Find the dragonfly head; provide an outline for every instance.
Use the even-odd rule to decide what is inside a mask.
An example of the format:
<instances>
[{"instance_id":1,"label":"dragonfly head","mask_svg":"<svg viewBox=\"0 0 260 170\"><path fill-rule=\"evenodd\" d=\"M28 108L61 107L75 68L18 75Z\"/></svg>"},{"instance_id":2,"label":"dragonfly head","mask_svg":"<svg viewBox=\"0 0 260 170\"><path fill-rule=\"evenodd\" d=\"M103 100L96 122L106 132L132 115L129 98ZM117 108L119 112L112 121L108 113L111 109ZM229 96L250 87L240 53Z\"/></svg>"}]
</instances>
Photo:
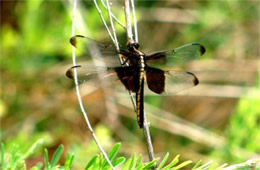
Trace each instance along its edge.
<instances>
[{"instance_id":1,"label":"dragonfly head","mask_svg":"<svg viewBox=\"0 0 260 170\"><path fill-rule=\"evenodd\" d=\"M138 50L139 46L139 44L135 42L128 41L127 44L127 48L129 51L133 51Z\"/></svg>"}]
</instances>

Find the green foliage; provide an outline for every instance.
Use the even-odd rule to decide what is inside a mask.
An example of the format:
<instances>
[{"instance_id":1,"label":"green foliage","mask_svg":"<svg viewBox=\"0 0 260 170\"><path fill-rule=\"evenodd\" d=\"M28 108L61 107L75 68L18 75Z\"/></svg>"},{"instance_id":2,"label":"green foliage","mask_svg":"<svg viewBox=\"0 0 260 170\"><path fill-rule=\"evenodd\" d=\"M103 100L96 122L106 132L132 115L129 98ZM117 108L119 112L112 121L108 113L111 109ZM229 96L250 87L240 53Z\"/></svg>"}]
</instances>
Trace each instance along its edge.
<instances>
[{"instance_id":1,"label":"green foliage","mask_svg":"<svg viewBox=\"0 0 260 170\"><path fill-rule=\"evenodd\" d=\"M65 148L61 145L60 145L55 152L51 161L50 163L48 160L48 150L46 149L44 149L44 156L45 168L46 170L50 170L60 167L59 165L56 165L61 157L62 153L64 149ZM67 156L67 159L70 159L65 162L69 161L67 162L72 162L72 159L74 158Z\"/></svg>"},{"instance_id":2,"label":"green foliage","mask_svg":"<svg viewBox=\"0 0 260 170\"><path fill-rule=\"evenodd\" d=\"M222 159L229 161L243 161L247 159L251 155L255 153L260 151L260 147L259 143L260 139L260 130L259 125L260 109L259 111L260 101L260 74L259 72L257 83L254 90L248 92L248 94L240 99L237 105L237 107L230 122L230 125L227 130L228 143L224 148L217 150L213 153L216 156L222 157Z\"/></svg>"},{"instance_id":3,"label":"green foliage","mask_svg":"<svg viewBox=\"0 0 260 170\"><path fill-rule=\"evenodd\" d=\"M35 154L38 148L39 149L42 145L44 140L40 139L34 143L28 150L27 152L23 153L20 152L21 146L14 145L12 149L12 150L11 154L5 151L4 145L2 142L1 147L1 159L0 166L2 170L17 169L27 169L26 166L25 160ZM63 152L64 148L61 144L56 150L52 158L51 162L49 162L48 154L48 150L44 148L44 158L45 170L56 170L60 169L69 170L75 155L68 153L65 161L65 165L63 166L59 165L58 162L60 159ZM36 165L31 168L31 170L41 170L43 165L41 164L43 163L37 163Z\"/></svg>"},{"instance_id":4,"label":"green foliage","mask_svg":"<svg viewBox=\"0 0 260 170\"><path fill-rule=\"evenodd\" d=\"M6 152L5 148L4 143L1 143L1 164L0 166L2 170L15 169L26 169L25 159L26 159L35 153L38 148L43 144L43 140L42 139L38 139L25 153L21 153L20 150L21 150L21 146L15 145L13 145L11 153L7 152Z\"/></svg>"},{"instance_id":5,"label":"green foliage","mask_svg":"<svg viewBox=\"0 0 260 170\"><path fill-rule=\"evenodd\" d=\"M126 157L116 156L119 152L121 145L120 143L116 143L113 147L108 154L108 157L111 161L114 167L120 167L124 170L148 170L153 168L157 166L157 170L173 170L186 169L188 165L189 165L193 162L189 160L188 161L180 162L179 158L180 156L178 155L171 161L167 164L169 156L168 152L159 164L159 158L149 162L142 163L142 155L137 156L134 153L131 158L126 161ZM26 153L21 153L19 150L21 146L13 146L11 154L5 151L4 144L1 144L1 160L0 165L2 170L15 169L26 169L26 165L25 160L34 154L38 148L42 145L43 141L44 140L40 139L31 146ZM59 164L60 159L64 150L63 145L60 145L56 150L53 155L51 161L49 161L48 150L44 148L44 164L45 170L70 170L72 166L72 162L74 158L74 155L70 153L67 154L64 166ZM111 169L107 162L104 158L102 154L97 154L92 157L85 167L85 170L94 169L92 170L99 169ZM211 161L203 165L200 160L191 170L210 170L222 168L227 164L220 165L222 166L217 167L217 164L213 164ZM31 168L31 170L38 170L42 169L43 165L41 162Z\"/></svg>"},{"instance_id":6,"label":"green foliage","mask_svg":"<svg viewBox=\"0 0 260 170\"><path fill-rule=\"evenodd\" d=\"M84 142L90 138L87 134L83 139L83 134L78 125L83 123L75 97L75 92L71 90L73 82L68 81L63 74L71 64L71 48L69 41L71 34L71 6L67 1L26 0L28 1L3 1L3 4L13 4L11 10L1 13L1 36L0 41L1 51L0 112L1 124L0 135L1 139L5 144L1 144L1 167L19 167L24 168L26 159L33 154L40 154L41 150L37 151L31 142L43 137L46 145L53 144L58 141L66 141L76 153L78 160L86 159L86 155L92 155L98 152L94 142ZM259 32L258 28L259 20L259 2L255 1L220 1L199 1L189 4L182 2L165 4L161 1L153 1L148 3L144 1L136 1L136 8L139 33L140 49L149 52L156 50L170 49L189 42L197 41L206 46L208 52L202 58L230 60L234 58L246 60L255 59L259 54ZM215 151L212 158L221 162L238 161L243 161L249 156L259 153L260 148L259 125L259 101L256 96L259 96L259 83L256 91L252 91L248 96L241 99L235 107L234 112L229 125L225 125L227 145ZM77 8L77 33L102 41L109 37L92 2L80 1ZM187 9L196 15L194 23L163 22L151 17L147 20L145 9L151 11L158 8L177 9L183 13L191 13ZM178 137L154 128L152 132L154 137L154 143L161 143L162 149L172 153L180 154L184 157L178 147L172 147L172 144L183 145L183 143ZM133 154L131 158L117 157L118 152L112 152L113 164L132 169L139 169L155 165L154 163L142 164L142 156ZM131 134L135 134L136 140L131 138L129 142L133 145L142 146L138 142L142 135L135 121L121 117L115 121L127 120L124 124ZM102 134L98 136L104 144L109 145L114 142L113 137L128 141L129 137L123 139L120 133L111 131L107 133L102 130ZM158 166L162 169L168 167L179 167L185 165L179 162L179 156L168 162L169 154ZM155 106L171 105L172 99L163 101L161 97L148 97L144 99ZM85 167L84 161L74 160L74 154L68 154L63 169L70 169L72 162L78 166ZM114 1L111 10L124 23L123 4ZM115 23L115 25L120 43L123 47L126 42L125 30ZM88 162L89 166L102 162L107 166L102 155L96 155ZM46 149L44 157L47 165L56 167L58 157L49 161ZM92 101L99 99L90 104L89 111L97 110L102 113L94 103L99 103L100 96L95 96ZM104 115L91 114L91 118L96 124L103 121ZM193 146L195 152L203 157L209 153L200 153L201 146ZM208 168L207 164L202 165L199 161L194 169L204 166L200 169ZM209 110L200 105L192 111ZM44 163L40 163L31 169L41 169ZM107 11L100 5L102 11L107 21ZM190 120L196 122L197 116L189 115ZM215 127L210 123L206 123L208 128ZM196 67L195 70L203 69L204 65L202 60L202 68ZM168 142L171 137L175 139L172 143ZM105 124L103 129L110 130ZM242 55L235 56L242 51ZM227 72L233 73L231 68ZM130 121L134 123L128 127ZM196 98L191 101L196 103ZM182 159L193 159L186 157ZM201 98L205 98L202 93Z\"/></svg>"},{"instance_id":7,"label":"green foliage","mask_svg":"<svg viewBox=\"0 0 260 170\"><path fill-rule=\"evenodd\" d=\"M89 161L90 162L86 165L85 170L90 169L109 169L109 167L110 167L108 163L104 158L102 154L98 154L100 155L96 155ZM118 143L116 144L115 144L113 148L112 148L108 154L108 157L114 167L118 166L124 163L125 162L125 158L123 157L117 157L116 159L116 156L118 153L120 149L121 145L122 144Z\"/></svg>"}]
</instances>

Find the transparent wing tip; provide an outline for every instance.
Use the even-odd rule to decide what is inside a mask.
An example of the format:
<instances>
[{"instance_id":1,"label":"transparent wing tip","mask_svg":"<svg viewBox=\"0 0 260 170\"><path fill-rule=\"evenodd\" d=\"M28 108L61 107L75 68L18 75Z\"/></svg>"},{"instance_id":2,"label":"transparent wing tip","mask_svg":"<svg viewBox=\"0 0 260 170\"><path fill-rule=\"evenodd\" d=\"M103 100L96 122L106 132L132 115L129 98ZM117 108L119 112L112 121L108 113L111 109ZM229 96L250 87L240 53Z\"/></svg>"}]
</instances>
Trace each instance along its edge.
<instances>
[{"instance_id":1,"label":"transparent wing tip","mask_svg":"<svg viewBox=\"0 0 260 170\"><path fill-rule=\"evenodd\" d=\"M70 43L75 47L77 47L77 39L75 38L79 37L84 38L84 36L80 35L75 35L70 38Z\"/></svg>"},{"instance_id":2,"label":"transparent wing tip","mask_svg":"<svg viewBox=\"0 0 260 170\"><path fill-rule=\"evenodd\" d=\"M68 70L67 71L65 75L69 78L72 79L74 79L74 68L78 68L82 66L81 65L77 65L72 67Z\"/></svg>"},{"instance_id":3,"label":"transparent wing tip","mask_svg":"<svg viewBox=\"0 0 260 170\"><path fill-rule=\"evenodd\" d=\"M202 56L206 51L206 48L202 45L198 43L192 43L192 45L196 45L200 47L200 52Z\"/></svg>"},{"instance_id":4,"label":"transparent wing tip","mask_svg":"<svg viewBox=\"0 0 260 170\"><path fill-rule=\"evenodd\" d=\"M191 72L186 72L186 73L191 75L193 77L192 81L194 85L195 86L199 84L199 79Z\"/></svg>"}]
</instances>

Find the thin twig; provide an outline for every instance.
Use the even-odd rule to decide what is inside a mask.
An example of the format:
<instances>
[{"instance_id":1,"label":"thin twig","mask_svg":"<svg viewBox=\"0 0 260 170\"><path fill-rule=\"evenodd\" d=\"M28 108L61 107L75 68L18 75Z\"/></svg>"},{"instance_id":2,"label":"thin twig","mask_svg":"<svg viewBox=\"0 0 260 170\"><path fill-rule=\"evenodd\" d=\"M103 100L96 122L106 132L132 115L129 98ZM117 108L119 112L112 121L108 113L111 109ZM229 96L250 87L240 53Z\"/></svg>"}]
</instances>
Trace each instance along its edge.
<instances>
[{"instance_id":1,"label":"thin twig","mask_svg":"<svg viewBox=\"0 0 260 170\"><path fill-rule=\"evenodd\" d=\"M97 10L100 16L103 23L106 28L109 35L114 44L116 45L114 38L110 30L107 25L105 20L102 14L102 12L99 7L96 1L97 0L93 0Z\"/></svg>"},{"instance_id":2,"label":"thin twig","mask_svg":"<svg viewBox=\"0 0 260 170\"><path fill-rule=\"evenodd\" d=\"M114 18L117 23L125 29L126 29L125 25L118 20L116 16L112 13L111 14L113 18ZM104 2L105 1L101 0L101 2L105 9L106 8L108 11L107 6Z\"/></svg>"},{"instance_id":3,"label":"thin twig","mask_svg":"<svg viewBox=\"0 0 260 170\"><path fill-rule=\"evenodd\" d=\"M132 42L133 44L133 37L131 23L130 8L129 0L125 0L125 12L126 24L127 32L127 36L131 44Z\"/></svg>"},{"instance_id":4,"label":"thin twig","mask_svg":"<svg viewBox=\"0 0 260 170\"><path fill-rule=\"evenodd\" d=\"M150 161L154 160L154 153L151 139L149 127L149 123L147 122L145 110L144 113L144 124L143 131L146 141L146 143L148 151ZM130 9L129 0L125 0L125 13L126 17L127 35L130 42L133 42L133 36L132 32L131 23ZM137 33L137 25L138 24L134 23L135 26L135 32L136 30L135 38L138 42ZM134 8L134 2L132 2L132 8ZM134 12L136 11L132 10L133 13L136 13ZM136 22L136 19L133 21ZM135 14L132 15L135 16Z\"/></svg>"},{"instance_id":5,"label":"thin twig","mask_svg":"<svg viewBox=\"0 0 260 170\"><path fill-rule=\"evenodd\" d=\"M104 156L104 157L110 166L113 170L116 169L113 166L106 153L103 149L96 136L93 130L87 115L87 113L84 108L82 100L80 93L78 81L77 76L77 71L78 70L74 69L74 73L75 81L74 80L76 87L76 92L80 106L80 108L82 112L86 122L89 130L90 130L92 136L99 149L102 153ZM76 16L77 4L77 0L74 0L73 3L73 8L72 25L72 36L76 35L75 34L76 22ZM75 66L77 65L76 62L75 48L72 45L72 55L73 65Z\"/></svg>"},{"instance_id":6,"label":"thin twig","mask_svg":"<svg viewBox=\"0 0 260 170\"><path fill-rule=\"evenodd\" d=\"M115 29L112 18L112 13L110 7L109 0L106 0L108 15L109 15L109 19L113 34L115 42L114 40L114 42L117 50L119 51L119 46L117 38Z\"/></svg>"},{"instance_id":7,"label":"thin twig","mask_svg":"<svg viewBox=\"0 0 260 170\"><path fill-rule=\"evenodd\" d=\"M111 26L114 36L115 44L117 50L119 50L119 45L117 39L116 33L113 22L112 18L112 14L109 3L109 0L106 0L107 5L107 9L108 13ZM128 91L130 96L131 101L135 111L136 111L136 106L133 95L130 91ZM121 56L119 54L119 58L122 65L124 62ZM101 14L102 16L102 13Z\"/></svg>"},{"instance_id":8,"label":"thin twig","mask_svg":"<svg viewBox=\"0 0 260 170\"><path fill-rule=\"evenodd\" d=\"M133 17L134 25L134 31L135 35L134 33L135 41L137 44L138 42L138 33L137 29L138 31L137 26L137 22L136 18L135 9L134 0L131 0L132 13Z\"/></svg>"}]
</instances>

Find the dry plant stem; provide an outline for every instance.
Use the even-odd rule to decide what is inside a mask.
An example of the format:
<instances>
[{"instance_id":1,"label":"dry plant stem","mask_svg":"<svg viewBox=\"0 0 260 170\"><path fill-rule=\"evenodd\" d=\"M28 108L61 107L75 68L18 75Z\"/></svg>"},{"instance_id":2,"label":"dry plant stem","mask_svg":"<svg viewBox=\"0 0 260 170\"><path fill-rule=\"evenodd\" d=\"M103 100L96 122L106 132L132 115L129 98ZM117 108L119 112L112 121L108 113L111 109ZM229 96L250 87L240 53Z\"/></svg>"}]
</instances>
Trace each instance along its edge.
<instances>
[{"instance_id":1,"label":"dry plant stem","mask_svg":"<svg viewBox=\"0 0 260 170\"><path fill-rule=\"evenodd\" d=\"M109 16L110 23L112 30L115 42L114 40L114 42L117 50L119 50L119 47L117 38L116 33L113 22L112 17L112 13L110 7L109 0L106 0L108 14Z\"/></svg>"},{"instance_id":2,"label":"dry plant stem","mask_svg":"<svg viewBox=\"0 0 260 170\"><path fill-rule=\"evenodd\" d=\"M111 26L114 36L115 41L116 43L115 45L117 50L119 50L119 45L117 39L116 32L114 26L112 17L113 15L110 8L109 1L110 0L106 0L107 5L106 7L108 8L106 8L108 12L110 22ZM130 98L133 105L135 112L136 110L136 105L134 99L133 94L129 91ZM123 61L121 57L119 55L119 58L122 65L123 63ZM101 14L102 16L102 13Z\"/></svg>"},{"instance_id":3,"label":"dry plant stem","mask_svg":"<svg viewBox=\"0 0 260 170\"><path fill-rule=\"evenodd\" d=\"M96 1L97 0L93 0L97 10L100 16L103 23L106 28L109 35L115 45L116 45L114 38L107 25L101 11Z\"/></svg>"},{"instance_id":4,"label":"dry plant stem","mask_svg":"<svg viewBox=\"0 0 260 170\"><path fill-rule=\"evenodd\" d=\"M83 105L82 99L80 93L78 81L77 76L77 72L75 68L74 71L75 82L76 88L76 92L80 106L80 108L82 112L86 122L89 130L90 130L92 136L99 149L104 156L104 157L107 161L110 166L113 170L116 169L113 166L106 153L103 149L96 136L89 121L88 117ZM73 8L72 25L72 36L76 35L75 34L76 22L76 14L77 4L77 0L74 0L73 3ZM76 60L75 49L76 48L72 47L72 53L73 65L76 66Z\"/></svg>"},{"instance_id":5,"label":"dry plant stem","mask_svg":"<svg viewBox=\"0 0 260 170\"><path fill-rule=\"evenodd\" d=\"M144 112L144 124L143 131L146 141L146 143L148 151L150 161L154 160L154 153L151 139L149 127L149 123L147 123L145 110ZM125 0L125 11L126 19L127 33L128 39L131 41L129 42L133 42L133 37L131 25L130 7L129 0ZM138 24L134 23L136 32L137 34L137 25ZM134 8L134 2L132 2L132 8ZM135 38L138 41L137 35L136 33ZM134 22L136 22L136 19L134 19ZM135 13L134 9L132 12ZM135 16L135 14L132 15Z\"/></svg>"},{"instance_id":6,"label":"dry plant stem","mask_svg":"<svg viewBox=\"0 0 260 170\"><path fill-rule=\"evenodd\" d=\"M149 127L149 123L147 122L145 112L144 115L144 123L143 132L146 140L147 150L148 148L149 160L151 161L155 159L154 154L153 146L152 144L150 132Z\"/></svg>"},{"instance_id":7,"label":"dry plant stem","mask_svg":"<svg viewBox=\"0 0 260 170\"><path fill-rule=\"evenodd\" d=\"M135 41L133 41L133 37L131 23L130 8L129 0L125 0L125 10L126 26L127 36L131 44L132 43Z\"/></svg>"},{"instance_id":8,"label":"dry plant stem","mask_svg":"<svg viewBox=\"0 0 260 170\"><path fill-rule=\"evenodd\" d=\"M138 43L138 35L137 26L137 22L136 18L135 9L134 0L131 0L132 13L133 17L134 25L134 29L135 35L134 33L135 41L136 42Z\"/></svg>"},{"instance_id":9,"label":"dry plant stem","mask_svg":"<svg viewBox=\"0 0 260 170\"><path fill-rule=\"evenodd\" d=\"M113 20L114 18L116 22L125 29L126 29L125 25L122 24L113 13L111 13ZM108 10L107 5L103 2L105 1L101 0L102 5Z\"/></svg>"},{"instance_id":10,"label":"dry plant stem","mask_svg":"<svg viewBox=\"0 0 260 170\"><path fill-rule=\"evenodd\" d=\"M111 32L110 31L105 21L101 11L96 2L96 0L93 0L96 7L96 9L97 9L102 21L105 26L107 30L109 35L110 35L110 37L118 50L119 50L119 46L117 42L116 44L117 40L116 35L115 33L116 42L114 39ZM129 92L129 96L130 94L131 101L133 105L135 110L136 110L134 99L134 98L130 91ZM112 13L110 9L110 8L111 7L107 8L109 15L111 15L112 15ZM111 23L113 24L112 19L112 17L110 16L109 18ZM121 56L120 58L121 64L123 63Z\"/></svg>"}]
</instances>

